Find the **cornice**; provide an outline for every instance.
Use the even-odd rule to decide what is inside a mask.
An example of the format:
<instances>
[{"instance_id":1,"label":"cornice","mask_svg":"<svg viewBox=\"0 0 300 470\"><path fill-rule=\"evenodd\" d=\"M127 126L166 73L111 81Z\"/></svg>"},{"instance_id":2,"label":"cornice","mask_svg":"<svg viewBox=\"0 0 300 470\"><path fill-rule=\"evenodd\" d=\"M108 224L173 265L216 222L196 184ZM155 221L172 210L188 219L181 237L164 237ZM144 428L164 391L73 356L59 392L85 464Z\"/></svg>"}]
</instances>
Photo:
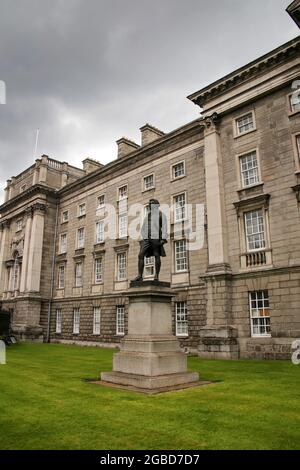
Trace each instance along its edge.
<instances>
[{"instance_id":1,"label":"cornice","mask_svg":"<svg viewBox=\"0 0 300 470\"><path fill-rule=\"evenodd\" d=\"M15 208L18 203L24 202L30 197L31 197L37 194L50 195L55 198L57 198L57 190L48 187L40 184L37 184L32 186L23 192L24 193L19 194L6 202L0 206L0 213L5 211L9 211L11 208Z\"/></svg>"},{"instance_id":2,"label":"cornice","mask_svg":"<svg viewBox=\"0 0 300 470\"><path fill-rule=\"evenodd\" d=\"M247 208L250 206L257 205L263 205L266 207L268 206L271 195L269 194L261 194L256 196L241 200L234 203L233 202L234 207L238 210L242 209Z\"/></svg>"},{"instance_id":3,"label":"cornice","mask_svg":"<svg viewBox=\"0 0 300 470\"><path fill-rule=\"evenodd\" d=\"M255 77L265 72L290 58L299 54L300 48L300 35L298 37L250 63L243 67L231 73L202 89L188 96L187 98L197 105L201 107L213 98L220 96L240 84L245 82L251 78Z\"/></svg>"},{"instance_id":4,"label":"cornice","mask_svg":"<svg viewBox=\"0 0 300 470\"><path fill-rule=\"evenodd\" d=\"M200 134L201 130L204 126L202 118L197 118L197 119L177 129L142 147L119 159L114 160L101 168L94 171L83 177L78 179L62 188L58 192L58 196L69 194L76 190L96 181L99 181L99 178L104 178L111 175L121 175L128 172L134 166L143 164L143 160L154 155L164 149L164 147L173 141L176 142L176 139L181 139L185 133L187 138L198 133ZM185 146L183 143L180 148ZM179 144L182 140L178 140Z\"/></svg>"}]
</instances>

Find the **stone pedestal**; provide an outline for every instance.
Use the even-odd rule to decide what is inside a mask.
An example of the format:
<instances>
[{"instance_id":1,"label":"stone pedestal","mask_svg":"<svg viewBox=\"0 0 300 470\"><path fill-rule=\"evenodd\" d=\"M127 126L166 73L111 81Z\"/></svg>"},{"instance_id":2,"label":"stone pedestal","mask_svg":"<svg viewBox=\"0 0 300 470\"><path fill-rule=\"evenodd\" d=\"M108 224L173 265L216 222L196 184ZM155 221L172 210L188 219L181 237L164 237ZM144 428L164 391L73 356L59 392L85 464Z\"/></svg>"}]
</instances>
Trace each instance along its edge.
<instances>
[{"instance_id":1,"label":"stone pedestal","mask_svg":"<svg viewBox=\"0 0 300 470\"><path fill-rule=\"evenodd\" d=\"M139 283L131 283L131 287L128 293L129 299L128 324L128 335L122 340L120 352L114 355L113 364L113 372L106 372L101 374L101 381L125 387L133 387L141 391L147 391L185 387L191 384L196 384L199 380L199 373L187 373L187 357L180 349L178 340L172 333L171 299L173 294L168 283L147 281Z\"/></svg>"}]
</instances>

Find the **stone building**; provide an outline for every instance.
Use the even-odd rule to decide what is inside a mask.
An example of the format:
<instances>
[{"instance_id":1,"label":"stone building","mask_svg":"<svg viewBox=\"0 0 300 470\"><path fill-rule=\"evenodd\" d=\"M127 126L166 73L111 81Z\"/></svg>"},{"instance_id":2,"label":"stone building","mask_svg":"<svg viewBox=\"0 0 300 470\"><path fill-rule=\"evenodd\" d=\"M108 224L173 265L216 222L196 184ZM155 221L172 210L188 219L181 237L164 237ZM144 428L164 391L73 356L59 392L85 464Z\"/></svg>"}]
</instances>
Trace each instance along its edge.
<instances>
[{"instance_id":1,"label":"stone building","mask_svg":"<svg viewBox=\"0 0 300 470\"><path fill-rule=\"evenodd\" d=\"M193 102L201 108L201 117L167 134L148 124L141 127L141 145L124 138L118 139L118 158L107 165L88 159L84 160L82 170L43 156L30 168L8 181L4 203L1 207L0 283L1 307L12 311L12 329L20 338L115 346L126 333L129 280L136 275L139 244L128 235L131 207L138 202L146 207L150 198L155 197L161 204L175 208L170 218L170 235L166 248L167 256L162 262L161 280L170 282L174 293L173 304L174 332L180 339L182 346L204 357L290 358L292 341L300 336L300 91L300 36L271 52L188 97ZM197 249L189 249L190 244L182 230L182 224L188 217L185 209L188 205L204 207L198 236L204 240ZM107 237L104 220L109 206L116 210L117 237ZM153 259L147 259L146 277L153 278ZM195 226L196 215L193 209L192 221Z\"/></svg>"}]
</instances>

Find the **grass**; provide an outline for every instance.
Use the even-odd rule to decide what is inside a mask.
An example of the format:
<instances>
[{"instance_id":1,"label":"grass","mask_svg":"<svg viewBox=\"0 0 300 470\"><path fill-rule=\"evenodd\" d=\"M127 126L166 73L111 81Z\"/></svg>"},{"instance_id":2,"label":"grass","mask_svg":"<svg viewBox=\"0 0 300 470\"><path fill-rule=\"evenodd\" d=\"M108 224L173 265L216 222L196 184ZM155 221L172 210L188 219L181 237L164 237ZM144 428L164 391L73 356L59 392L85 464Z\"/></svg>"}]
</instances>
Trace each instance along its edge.
<instances>
[{"instance_id":1,"label":"grass","mask_svg":"<svg viewBox=\"0 0 300 470\"><path fill-rule=\"evenodd\" d=\"M203 379L217 382L211 385L153 396L102 387L84 381L83 379L99 377L100 371L111 370L113 350L49 344L19 344L7 348L7 365L0 365L0 449L149 449L164 449L300 449L300 367L288 362L238 361L212 361L189 358L189 369L199 371Z\"/></svg>"}]
</instances>

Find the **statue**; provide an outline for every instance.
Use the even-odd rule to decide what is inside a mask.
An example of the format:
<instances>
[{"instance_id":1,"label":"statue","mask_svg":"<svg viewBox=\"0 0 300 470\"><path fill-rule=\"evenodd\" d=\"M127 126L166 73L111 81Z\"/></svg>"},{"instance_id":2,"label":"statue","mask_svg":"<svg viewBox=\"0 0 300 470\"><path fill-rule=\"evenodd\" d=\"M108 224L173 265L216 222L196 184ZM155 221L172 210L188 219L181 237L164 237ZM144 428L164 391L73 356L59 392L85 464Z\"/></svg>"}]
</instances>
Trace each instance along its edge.
<instances>
[{"instance_id":1,"label":"statue","mask_svg":"<svg viewBox=\"0 0 300 470\"><path fill-rule=\"evenodd\" d=\"M158 282L161 265L161 257L165 257L166 255L164 248L164 244L167 243L168 230L166 217L159 209L159 201L155 199L151 199L149 202L149 210L147 215L145 216L141 230L140 252L138 258L138 275L133 281L143 281L144 261L144 257L148 258L154 256L155 258L155 275L154 280Z\"/></svg>"}]
</instances>

